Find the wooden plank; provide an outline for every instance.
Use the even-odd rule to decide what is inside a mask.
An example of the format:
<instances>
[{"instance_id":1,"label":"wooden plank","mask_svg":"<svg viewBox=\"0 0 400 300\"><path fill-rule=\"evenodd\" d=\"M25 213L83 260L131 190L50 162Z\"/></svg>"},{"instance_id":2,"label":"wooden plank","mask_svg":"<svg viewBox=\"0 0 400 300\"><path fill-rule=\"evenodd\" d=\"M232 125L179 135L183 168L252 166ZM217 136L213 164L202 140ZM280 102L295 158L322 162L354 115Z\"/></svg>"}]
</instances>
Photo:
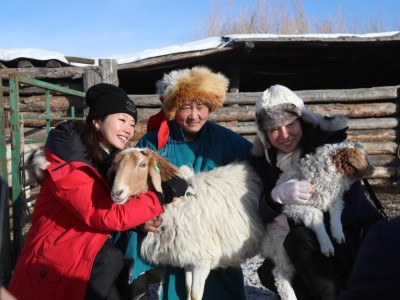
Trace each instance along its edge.
<instances>
[{"instance_id":1,"label":"wooden plank","mask_svg":"<svg viewBox=\"0 0 400 300\"><path fill-rule=\"evenodd\" d=\"M375 167L380 166L391 166L395 167L399 166L399 158L395 155L370 155L372 162Z\"/></svg>"},{"instance_id":2,"label":"wooden plank","mask_svg":"<svg viewBox=\"0 0 400 300\"><path fill-rule=\"evenodd\" d=\"M383 103L369 103L347 104L327 104L311 105L307 105L307 107L311 112L316 113L327 116L347 116L351 118L379 117L388 116L392 116L396 115L397 111L397 105L394 103L390 103L387 102Z\"/></svg>"},{"instance_id":3,"label":"wooden plank","mask_svg":"<svg viewBox=\"0 0 400 300\"><path fill-rule=\"evenodd\" d=\"M96 84L101 83L101 75L96 72L92 71L94 70L89 70L89 71L83 74L83 91L85 92L92 86Z\"/></svg>"},{"instance_id":4,"label":"wooden plank","mask_svg":"<svg viewBox=\"0 0 400 300\"><path fill-rule=\"evenodd\" d=\"M348 130L348 140L355 141L361 141L365 142L376 141L374 142L383 141L397 141L400 134L399 130L393 129L370 129L368 130Z\"/></svg>"},{"instance_id":5,"label":"wooden plank","mask_svg":"<svg viewBox=\"0 0 400 300\"><path fill-rule=\"evenodd\" d=\"M397 143L395 142L360 142L360 143L364 148L367 152L368 154L373 155L388 155L397 154L399 147Z\"/></svg>"},{"instance_id":6,"label":"wooden plank","mask_svg":"<svg viewBox=\"0 0 400 300\"><path fill-rule=\"evenodd\" d=\"M37 79L45 79L43 80L52 79L66 78L69 79L80 79L84 76L82 75L89 70L93 70L94 72L98 72L100 75L100 70L98 66L86 66L84 67L73 67L51 68L32 68L19 70L13 69L0 69L0 77L4 79L8 79L10 74L14 74L23 75Z\"/></svg>"},{"instance_id":7,"label":"wooden plank","mask_svg":"<svg viewBox=\"0 0 400 300\"><path fill-rule=\"evenodd\" d=\"M69 113L71 106L74 106L77 112L82 111L85 106L85 103L83 98L75 96L52 96L50 104L50 108L52 112L54 111L64 113ZM22 96L20 98L20 112L36 112L43 113L46 109L46 95L36 95L34 96L28 96L30 97ZM5 107L9 109L9 97L5 97Z\"/></svg>"},{"instance_id":8,"label":"wooden plank","mask_svg":"<svg viewBox=\"0 0 400 300\"><path fill-rule=\"evenodd\" d=\"M397 128L399 125L399 120L396 118L370 118L366 119L350 119L349 122L349 127L352 129L382 129Z\"/></svg>"},{"instance_id":9,"label":"wooden plank","mask_svg":"<svg viewBox=\"0 0 400 300\"><path fill-rule=\"evenodd\" d=\"M230 46L225 48L219 48L208 50L204 50L189 52L173 54L164 55L152 58L145 59L134 62L121 64L118 65L118 70L131 69L147 68L153 66L158 66L164 64L162 63L167 63L171 64L173 62L189 58L193 59L210 55L220 54L222 53L231 52L232 48Z\"/></svg>"},{"instance_id":10,"label":"wooden plank","mask_svg":"<svg viewBox=\"0 0 400 300\"><path fill-rule=\"evenodd\" d=\"M380 178L384 179L383 178L387 179L396 177L399 175L397 167L378 167L374 168L373 174L367 178L373 178L375 179Z\"/></svg>"},{"instance_id":11,"label":"wooden plank","mask_svg":"<svg viewBox=\"0 0 400 300\"><path fill-rule=\"evenodd\" d=\"M380 115L393 115L394 111L393 110L387 111L376 109L375 112L373 108L377 106L373 106L357 113L353 112L350 114L359 116L363 115L365 118L355 119L349 118L349 127L352 129L382 129L395 128L399 126L399 122L396 117L390 118L391 117L383 118L371 118ZM228 122L230 121L247 122L255 120L254 106L230 106L228 107L223 107L211 113L209 119L215 122ZM160 108L138 108L139 118L139 122L147 122L148 118L158 112ZM396 106L390 105L390 109L395 109Z\"/></svg>"},{"instance_id":12,"label":"wooden plank","mask_svg":"<svg viewBox=\"0 0 400 300\"><path fill-rule=\"evenodd\" d=\"M365 88L351 89L321 90L310 90L294 91L298 96L303 99L306 104L328 103L337 102L343 103L380 101L383 100L393 100L398 99L398 93L400 86L388 86L384 87ZM232 93L228 93L225 101L225 105L232 105L236 104L243 105L254 105L263 92ZM135 102L138 106L152 106L160 107L161 105L157 94L151 95L129 95Z\"/></svg>"},{"instance_id":13,"label":"wooden plank","mask_svg":"<svg viewBox=\"0 0 400 300\"><path fill-rule=\"evenodd\" d=\"M95 59L86 58L70 56L65 56L69 63L79 63L93 65L95 64Z\"/></svg>"},{"instance_id":14,"label":"wooden plank","mask_svg":"<svg viewBox=\"0 0 400 300\"><path fill-rule=\"evenodd\" d=\"M374 130L348 130L348 140L352 141L365 142L374 142L397 141L399 133L399 131L394 129L378 129ZM252 122L217 122L221 125L228 128L237 133L241 135L256 135L256 125Z\"/></svg>"},{"instance_id":15,"label":"wooden plank","mask_svg":"<svg viewBox=\"0 0 400 300\"><path fill-rule=\"evenodd\" d=\"M119 82L117 71L117 61L114 59L99 59L99 66L101 70L101 72L102 82L112 84L118 86Z\"/></svg>"}]
</instances>

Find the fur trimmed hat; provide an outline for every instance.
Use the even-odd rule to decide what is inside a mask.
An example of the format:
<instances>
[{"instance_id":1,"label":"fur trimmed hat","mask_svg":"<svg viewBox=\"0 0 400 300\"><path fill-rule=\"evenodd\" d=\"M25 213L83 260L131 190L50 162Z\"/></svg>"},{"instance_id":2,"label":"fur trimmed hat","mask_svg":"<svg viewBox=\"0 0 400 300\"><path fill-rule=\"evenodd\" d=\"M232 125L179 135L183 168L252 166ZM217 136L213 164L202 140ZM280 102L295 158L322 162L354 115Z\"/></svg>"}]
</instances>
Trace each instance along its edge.
<instances>
[{"instance_id":1,"label":"fur trimmed hat","mask_svg":"<svg viewBox=\"0 0 400 300\"><path fill-rule=\"evenodd\" d=\"M163 107L166 118L170 119L174 118L177 110L182 106L195 100L199 101L208 106L211 111L223 106L229 84L229 80L225 76L220 73L215 73L205 67L194 67L191 69L184 69L172 71L164 75L163 79L158 81L156 85L159 96L163 98L164 105Z\"/></svg>"},{"instance_id":2,"label":"fur trimmed hat","mask_svg":"<svg viewBox=\"0 0 400 300\"><path fill-rule=\"evenodd\" d=\"M297 96L294 92L283 86L279 85L274 85L264 91L262 95L258 99L256 103L256 116L257 122L260 128L265 130L269 130L292 123L295 120L302 115L302 112L305 108L303 100Z\"/></svg>"},{"instance_id":3,"label":"fur trimmed hat","mask_svg":"<svg viewBox=\"0 0 400 300\"><path fill-rule=\"evenodd\" d=\"M265 131L289 124L299 118L306 122L314 126L320 126L321 129L328 131L332 131L348 127L348 121L347 117L339 116L328 119L326 119L322 116L311 112L305 107L303 100L292 91L286 87L281 85L274 85L263 92L263 93L257 100L255 109L256 113L257 137L254 142L252 153L257 156L259 156L272 146Z\"/></svg>"},{"instance_id":4,"label":"fur trimmed hat","mask_svg":"<svg viewBox=\"0 0 400 300\"><path fill-rule=\"evenodd\" d=\"M121 113L125 113L131 115L137 123L137 110L135 104L128 96L123 89L111 84L103 83L94 85L87 90L85 99L87 104L89 107L89 112L86 121L89 124L94 119L106 116L110 114Z\"/></svg>"}]
</instances>

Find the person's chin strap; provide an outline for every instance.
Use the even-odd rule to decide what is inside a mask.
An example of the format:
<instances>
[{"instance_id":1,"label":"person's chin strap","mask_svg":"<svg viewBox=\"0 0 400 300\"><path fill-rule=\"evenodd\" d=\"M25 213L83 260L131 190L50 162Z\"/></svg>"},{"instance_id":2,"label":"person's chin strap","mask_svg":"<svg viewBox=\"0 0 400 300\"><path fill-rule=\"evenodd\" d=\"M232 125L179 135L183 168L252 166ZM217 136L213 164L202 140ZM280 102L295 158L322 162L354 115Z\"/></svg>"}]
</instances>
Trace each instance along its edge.
<instances>
[{"instance_id":1,"label":"person's chin strap","mask_svg":"<svg viewBox=\"0 0 400 300\"><path fill-rule=\"evenodd\" d=\"M157 136L158 141L157 145L157 149L159 150L166 145L168 140L169 134L169 130L168 121L165 116L165 114L163 108L161 108L161 110L156 114L150 117L147 124L147 132L159 129ZM161 96L159 98L162 103L164 103L164 98L165 97Z\"/></svg>"}]
</instances>

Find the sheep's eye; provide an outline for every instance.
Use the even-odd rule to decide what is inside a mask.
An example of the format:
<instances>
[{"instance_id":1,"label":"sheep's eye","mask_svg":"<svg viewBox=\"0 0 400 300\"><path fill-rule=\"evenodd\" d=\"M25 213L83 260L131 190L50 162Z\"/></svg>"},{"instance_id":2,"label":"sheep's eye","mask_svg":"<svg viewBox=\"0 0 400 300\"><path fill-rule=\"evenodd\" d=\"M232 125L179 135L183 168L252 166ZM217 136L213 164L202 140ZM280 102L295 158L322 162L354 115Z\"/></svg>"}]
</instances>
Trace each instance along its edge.
<instances>
[{"instance_id":1,"label":"sheep's eye","mask_svg":"<svg viewBox=\"0 0 400 300\"><path fill-rule=\"evenodd\" d=\"M140 168L145 168L147 165L147 163L145 162L141 162L139 165Z\"/></svg>"}]
</instances>

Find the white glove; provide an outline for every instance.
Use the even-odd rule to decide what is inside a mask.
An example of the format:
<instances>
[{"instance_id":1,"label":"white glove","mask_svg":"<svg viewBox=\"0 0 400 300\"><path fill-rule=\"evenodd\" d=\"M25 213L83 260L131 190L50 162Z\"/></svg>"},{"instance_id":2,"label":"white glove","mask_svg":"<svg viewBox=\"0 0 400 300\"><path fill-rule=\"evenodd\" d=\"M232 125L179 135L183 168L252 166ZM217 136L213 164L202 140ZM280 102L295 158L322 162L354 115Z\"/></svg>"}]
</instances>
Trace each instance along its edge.
<instances>
[{"instance_id":1,"label":"white glove","mask_svg":"<svg viewBox=\"0 0 400 300\"><path fill-rule=\"evenodd\" d=\"M313 192L313 188L311 184L307 181L300 181L296 179L292 179L288 181L276 186L271 192L271 196L273 200L277 203L284 204L305 204L312 196Z\"/></svg>"}]
</instances>

